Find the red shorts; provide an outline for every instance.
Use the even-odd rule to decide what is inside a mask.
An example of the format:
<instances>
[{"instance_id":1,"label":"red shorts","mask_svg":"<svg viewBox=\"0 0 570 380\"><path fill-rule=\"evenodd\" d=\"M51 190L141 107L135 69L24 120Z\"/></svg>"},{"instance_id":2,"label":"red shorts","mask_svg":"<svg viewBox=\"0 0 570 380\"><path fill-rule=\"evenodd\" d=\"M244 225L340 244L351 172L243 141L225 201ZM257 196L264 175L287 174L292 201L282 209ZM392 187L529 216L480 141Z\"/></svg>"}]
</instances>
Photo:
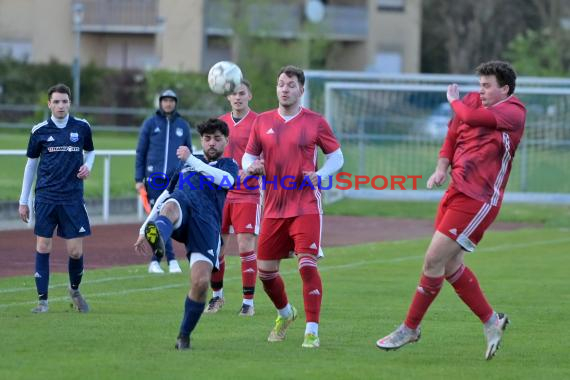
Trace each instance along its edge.
<instances>
[{"instance_id":1,"label":"red shorts","mask_svg":"<svg viewBox=\"0 0 570 380\"><path fill-rule=\"evenodd\" d=\"M258 250L257 256L258 260L276 260L289 258L291 250L297 253L309 253L318 256L320 251L322 216L318 214L312 214L308 215L302 215L290 218L274 219L263 218L261 232L259 237Z\"/></svg>"},{"instance_id":2,"label":"red shorts","mask_svg":"<svg viewBox=\"0 0 570 380\"><path fill-rule=\"evenodd\" d=\"M499 212L500 206L495 206L473 199L458 191L454 187L450 187L443 196L439 206L435 221L435 229L441 233L456 241L465 251L472 252L483 236L485 232L495 219Z\"/></svg>"},{"instance_id":3,"label":"red shorts","mask_svg":"<svg viewBox=\"0 0 570 380\"><path fill-rule=\"evenodd\" d=\"M232 203L226 202L224 206L223 212L221 232L223 234L236 233L236 234L245 233L259 234L260 214L261 208L259 204L251 203Z\"/></svg>"}]
</instances>

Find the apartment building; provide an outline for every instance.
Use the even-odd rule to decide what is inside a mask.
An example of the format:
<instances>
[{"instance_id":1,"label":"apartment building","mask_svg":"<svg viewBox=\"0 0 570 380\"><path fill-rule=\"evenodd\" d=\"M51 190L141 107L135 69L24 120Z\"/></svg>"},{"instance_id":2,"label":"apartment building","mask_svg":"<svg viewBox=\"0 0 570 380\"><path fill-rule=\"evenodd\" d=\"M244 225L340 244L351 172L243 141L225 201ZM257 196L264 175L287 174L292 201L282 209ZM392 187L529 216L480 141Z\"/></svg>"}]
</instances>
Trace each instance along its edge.
<instances>
[{"instance_id":1,"label":"apartment building","mask_svg":"<svg viewBox=\"0 0 570 380\"><path fill-rule=\"evenodd\" d=\"M251 35L278 39L283 41L306 38L323 38L330 42L325 61L328 69L363 70L386 72L418 72L420 67L421 19L421 0L294 0L288 1L264 0L0 0L0 55L33 62L46 62L53 59L66 63L72 63L79 50L82 64L93 62L98 65L116 68L162 68L184 71L206 71L212 63L222 59L231 59L236 11L245 24L243 30Z\"/></svg>"}]
</instances>

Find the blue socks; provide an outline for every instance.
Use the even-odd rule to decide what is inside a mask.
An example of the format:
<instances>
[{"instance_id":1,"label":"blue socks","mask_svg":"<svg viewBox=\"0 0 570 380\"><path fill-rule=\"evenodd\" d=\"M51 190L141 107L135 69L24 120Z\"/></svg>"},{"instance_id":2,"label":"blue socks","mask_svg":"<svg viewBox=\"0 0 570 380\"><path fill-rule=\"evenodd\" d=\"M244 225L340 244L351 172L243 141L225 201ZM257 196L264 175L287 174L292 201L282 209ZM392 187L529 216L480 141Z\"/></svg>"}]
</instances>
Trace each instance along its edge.
<instances>
[{"instance_id":1,"label":"blue socks","mask_svg":"<svg viewBox=\"0 0 570 380\"><path fill-rule=\"evenodd\" d=\"M165 240L165 255L168 262L175 259L175 255L173 249L172 238L171 240L170 238Z\"/></svg>"},{"instance_id":2,"label":"blue socks","mask_svg":"<svg viewBox=\"0 0 570 380\"><path fill-rule=\"evenodd\" d=\"M171 221L167 217L159 215L154 222L158 229L161 236L165 243L165 254L168 261L169 261L175 258L174 256L172 242L171 238L170 238L173 231L173 225ZM153 254L152 260L157 261L161 261Z\"/></svg>"},{"instance_id":3,"label":"blue socks","mask_svg":"<svg viewBox=\"0 0 570 380\"><path fill-rule=\"evenodd\" d=\"M83 255L79 259L75 259L69 256L68 267L69 277L70 281L70 285L72 289L77 290L80 284L82 279L84 266L83 265Z\"/></svg>"},{"instance_id":4,"label":"blue socks","mask_svg":"<svg viewBox=\"0 0 570 380\"><path fill-rule=\"evenodd\" d=\"M36 252L35 268L35 272L34 276L38 295L39 300L48 300L49 273L49 253L45 254L41 254L38 252Z\"/></svg>"},{"instance_id":5,"label":"blue socks","mask_svg":"<svg viewBox=\"0 0 570 380\"><path fill-rule=\"evenodd\" d=\"M185 307L183 319L180 328L180 335L185 336L189 336L194 329L200 318L204 310L205 303L196 302L187 297L186 298L185 303Z\"/></svg>"},{"instance_id":6,"label":"blue socks","mask_svg":"<svg viewBox=\"0 0 570 380\"><path fill-rule=\"evenodd\" d=\"M173 225L171 221L166 217L162 215L160 215L156 218L155 223L159 231L161 236L165 242L170 239L171 235L173 231Z\"/></svg>"}]
</instances>

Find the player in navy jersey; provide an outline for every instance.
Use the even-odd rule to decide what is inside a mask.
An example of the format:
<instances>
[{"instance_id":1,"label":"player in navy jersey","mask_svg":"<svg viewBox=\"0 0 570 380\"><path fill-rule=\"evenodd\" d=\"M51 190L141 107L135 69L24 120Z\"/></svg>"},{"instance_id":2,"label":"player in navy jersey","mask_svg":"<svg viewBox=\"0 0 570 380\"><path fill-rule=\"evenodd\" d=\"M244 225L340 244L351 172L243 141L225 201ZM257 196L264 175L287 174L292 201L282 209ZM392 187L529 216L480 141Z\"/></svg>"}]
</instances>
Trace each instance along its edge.
<instances>
[{"instance_id":1,"label":"player in navy jersey","mask_svg":"<svg viewBox=\"0 0 570 380\"><path fill-rule=\"evenodd\" d=\"M48 106L52 114L50 118L36 125L32 129L27 150L28 160L25 169L19 208L20 218L27 223L31 214L28 202L34 177L37 169L37 175L34 206L36 218L34 232L37 237L36 244L35 279L39 301L37 306L31 311L35 313L48 312L49 258L52 247L52 235L57 226L57 235L66 240L66 246L69 257L68 265L70 284L69 293L75 308L80 312L89 312L89 307L79 290L83 274L83 238L91 233L89 220L83 198L83 182L90 174L95 155L90 125L86 120L73 117L69 114L71 92L69 88L61 83L48 89Z\"/></svg>"},{"instance_id":2,"label":"player in navy jersey","mask_svg":"<svg viewBox=\"0 0 570 380\"><path fill-rule=\"evenodd\" d=\"M227 192L237 180L238 167L233 159L221 157L228 142L229 129L226 123L218 119L210 119L196 127L199 133L204 155L192 155L188 147L180 146L177 151L178 158L183 162L183 166L170 180L168 188L158 197L151 212L141 228L139 237L135 244L135 250L140 253L145 253L145 239L150 245L155 256L162 257L165 252L165 241L171 237L176 240L185 244L190 267L191 285L185 301L184 315L175 347L180 350L190 349L190 335L203 313L212 270L218 270L222 213Z\"/></svg>"}]
</instances>

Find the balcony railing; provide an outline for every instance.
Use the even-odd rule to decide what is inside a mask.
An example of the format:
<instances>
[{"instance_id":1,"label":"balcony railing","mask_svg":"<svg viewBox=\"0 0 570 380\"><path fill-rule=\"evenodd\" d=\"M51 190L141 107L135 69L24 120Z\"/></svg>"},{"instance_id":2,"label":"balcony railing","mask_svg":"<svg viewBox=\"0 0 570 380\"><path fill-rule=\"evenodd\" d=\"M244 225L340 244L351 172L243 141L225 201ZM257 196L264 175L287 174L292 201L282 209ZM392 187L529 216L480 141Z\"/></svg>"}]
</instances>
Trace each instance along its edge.
<instances>
[{"instance_id":1,"label":"balcony railing","mask_svg":"<svg viewBox=\"0 0 570 380\"><path fill-rule=\"evenodd\" d=\"M303 12L303 6L296 4L248 4L242 12L240 19L246 21L248 32L254 35L260 35L281 38L296 38L303 35L303 25L306 21ZM324 20L311 29L315 33L327 39L336 40L356 41L365 40L368 34L368 11L366 6L352 6L326 5ZM205 14L205 28L208 36L231 36L233 32L232 27L234 16L236 11L234 3L222 0L207 0Z\"/></svg>"},{"instance_id":2,"label":"balcony railing","mask_svg":"<svg viewBox=\"0 0 570 380\"><path fill-rule=\"evenodd\" d=\"M81 25L81 32L104 33L122 33L151 34L158 33L163 26L158 14L158 0L78 0L73 3L82 3L84 6L84 19Z\"/></svg>"}]
</instances>

